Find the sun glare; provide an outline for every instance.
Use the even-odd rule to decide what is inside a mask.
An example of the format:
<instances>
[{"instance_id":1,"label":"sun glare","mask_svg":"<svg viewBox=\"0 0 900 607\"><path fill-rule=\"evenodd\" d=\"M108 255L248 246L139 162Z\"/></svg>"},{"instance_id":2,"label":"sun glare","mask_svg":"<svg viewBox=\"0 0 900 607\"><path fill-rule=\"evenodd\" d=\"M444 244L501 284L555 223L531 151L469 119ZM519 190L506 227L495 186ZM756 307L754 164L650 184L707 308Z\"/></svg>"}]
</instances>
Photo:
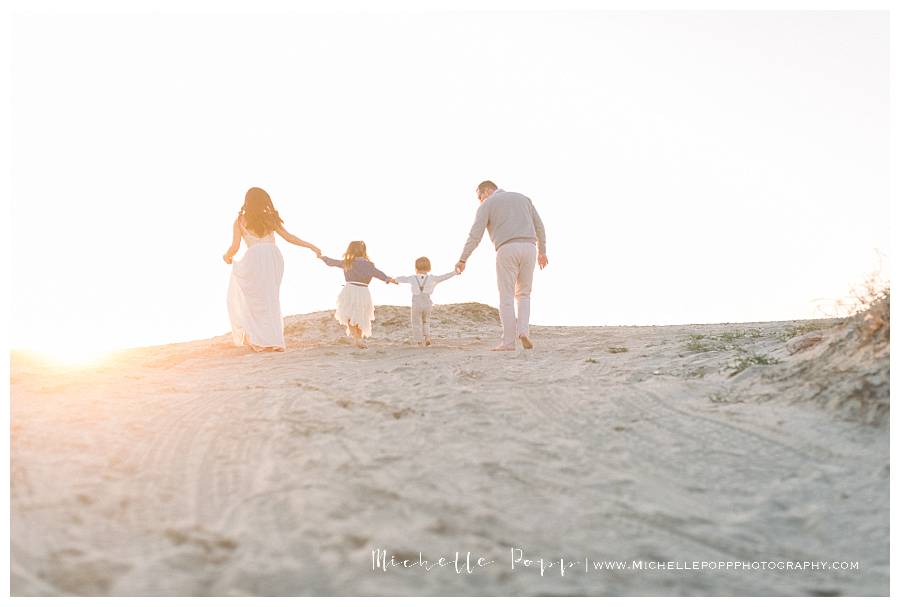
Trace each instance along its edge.
<instances>
[{"instance_id":1,"label":"sun glare","mask_svg":"<svg viewBox=\"0 0 900 607\"><path fill-rule=\"evenodd\" d=\"M117 348L85 344L77 341L65 343L42 344L19 349L56 366L72 367L95 366L105 364Z\"/></svg>"}]
</instances>

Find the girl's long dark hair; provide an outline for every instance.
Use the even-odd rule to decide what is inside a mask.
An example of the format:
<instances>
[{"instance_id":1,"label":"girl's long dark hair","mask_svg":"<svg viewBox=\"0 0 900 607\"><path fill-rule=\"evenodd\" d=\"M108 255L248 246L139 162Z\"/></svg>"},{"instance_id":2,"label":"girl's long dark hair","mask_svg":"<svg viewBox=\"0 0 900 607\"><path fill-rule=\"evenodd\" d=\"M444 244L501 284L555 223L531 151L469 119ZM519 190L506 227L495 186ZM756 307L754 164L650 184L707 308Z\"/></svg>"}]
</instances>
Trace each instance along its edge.
<instances>
[{"instance_id":1,"label":"girl's long dark hair","mask_svg":"<svg viewBox=\"0 0 900 607\"><path fill-rule=\"evenodd\" d=\"M244 225L258 236L266 236L274 231L284 223L274 207L270 197L266 191L257 187L250 187L245 196L245 201L239 215L243 220Z\"/></svg>"}]
</instances>

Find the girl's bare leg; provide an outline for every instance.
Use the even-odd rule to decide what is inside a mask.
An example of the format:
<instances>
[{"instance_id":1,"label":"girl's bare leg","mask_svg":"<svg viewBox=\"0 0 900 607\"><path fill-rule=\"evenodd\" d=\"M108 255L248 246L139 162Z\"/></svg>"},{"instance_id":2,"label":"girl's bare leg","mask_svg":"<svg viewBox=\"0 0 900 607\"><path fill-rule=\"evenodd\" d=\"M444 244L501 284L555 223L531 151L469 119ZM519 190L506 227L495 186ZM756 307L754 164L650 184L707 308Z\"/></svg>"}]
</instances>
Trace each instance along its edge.
<instances>
[{"instance_id":1,"label":"girl's bare leg","mask_svg":"<svg viewBox=\"0 0 900 607\"><path fill-rule=\"evenodd\" d=\"M350 324L350 326L355 342L356 348L364 349L368 347L363 340L362 335L361 328L357 325Z\"/></svg>"}]
</instances>

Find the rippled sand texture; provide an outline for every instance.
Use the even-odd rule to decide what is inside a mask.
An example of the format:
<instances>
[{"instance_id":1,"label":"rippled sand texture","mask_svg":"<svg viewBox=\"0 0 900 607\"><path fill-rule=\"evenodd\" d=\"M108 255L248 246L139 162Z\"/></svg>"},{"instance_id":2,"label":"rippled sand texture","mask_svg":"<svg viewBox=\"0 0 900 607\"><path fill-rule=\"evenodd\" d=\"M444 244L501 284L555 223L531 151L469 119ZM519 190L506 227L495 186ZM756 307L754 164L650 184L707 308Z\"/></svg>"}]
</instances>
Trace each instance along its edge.
<instances>
[{"instance_id":1,"label":"rippled sand texture","mask_svg":"<svg viewBox=\"0 0 900 607\"><path fill-rule=\"evenodd\" d=\"M63 369L14 353L11 370L11 591L13 595L400 595L469 594L514 595L887 595L889 587L889 449L886 348L857 343L847 322L811 321L657 327L534 328L535 351L490 353L499 332L496 310L479 304L438 306L434 313L435 346L427 350L408 345L407 308L379 307L370 350L354 350L328 312L288 318L288 352L259 354L232 347L227 338L129 351L98 367ZM509 567L510 548L523 548L527 558L678 561L859 561L857 571L640 571L540 573ZM448 568L371 571L375 548L405 558L433 559L459 551L497 561L467 576Z\"/></svg>"}]
</instances>

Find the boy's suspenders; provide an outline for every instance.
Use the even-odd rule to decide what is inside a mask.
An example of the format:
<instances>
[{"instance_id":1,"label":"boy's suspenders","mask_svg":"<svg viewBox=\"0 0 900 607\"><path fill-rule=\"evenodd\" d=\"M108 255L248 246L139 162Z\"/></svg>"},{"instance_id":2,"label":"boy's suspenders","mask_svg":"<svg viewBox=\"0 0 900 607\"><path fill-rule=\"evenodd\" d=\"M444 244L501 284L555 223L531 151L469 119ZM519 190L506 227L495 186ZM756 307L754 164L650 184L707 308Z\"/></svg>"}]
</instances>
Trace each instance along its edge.
<instances>
[{"instance_id":1,"label":"boy's suspenders","mask_svg":"<svg viewBox=\"0 0 900 607\"><path fill-rule=\"evenodd\" d=\"M420 294L424 293L424 287L427 282L428 275L427 277L427 274L421 282L420 283L418 275L416 275L416 281L418 286L420 290Z\"/></svg>"}]
</instances>

